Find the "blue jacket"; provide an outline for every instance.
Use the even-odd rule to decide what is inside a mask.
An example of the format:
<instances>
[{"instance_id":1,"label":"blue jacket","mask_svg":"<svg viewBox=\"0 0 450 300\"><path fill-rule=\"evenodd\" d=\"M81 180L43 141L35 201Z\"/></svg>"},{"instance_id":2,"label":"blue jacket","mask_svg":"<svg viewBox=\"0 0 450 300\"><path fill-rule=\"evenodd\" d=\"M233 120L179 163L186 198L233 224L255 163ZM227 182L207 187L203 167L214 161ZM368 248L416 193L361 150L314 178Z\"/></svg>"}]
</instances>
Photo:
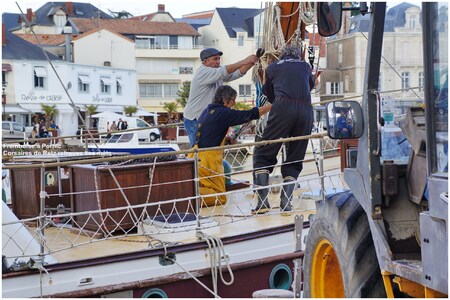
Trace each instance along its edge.
<instances>
[{"instance_id":1,"label":"blue jacket","mask_svg":"<svg viewBox=\"0 0 450 300\"><path fill-rule=\"evenodd\" d=\"M197 144L199 148L203 148L219 146L226 135L229 127L246 123L254 119L259 119L259 109L255 107L249 110L242 111L231 109L219 104L212 103L204 110L199 119L199 123L197 131Z\"/></svg>"}]
</instances>

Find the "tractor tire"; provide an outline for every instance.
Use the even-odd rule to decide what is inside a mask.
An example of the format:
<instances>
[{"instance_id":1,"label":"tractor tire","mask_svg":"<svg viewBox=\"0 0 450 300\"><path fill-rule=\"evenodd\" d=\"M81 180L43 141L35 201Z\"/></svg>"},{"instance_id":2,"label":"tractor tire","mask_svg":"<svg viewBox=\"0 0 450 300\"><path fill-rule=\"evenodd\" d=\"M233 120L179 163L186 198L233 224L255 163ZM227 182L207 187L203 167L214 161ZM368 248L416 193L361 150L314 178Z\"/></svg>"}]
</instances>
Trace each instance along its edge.
<instances>
[{"instance_id":1,"label":"tractor tire","mask_svg":"<svg viewBox=\"0 0 450 300\"><path fill-rule=\"evenodd\" d=\"M317 213L314 217L307 236L303 269L304 278L303 289L305 298L317 297L322 298L349 298L386 297L384 286L367 217L363 209L351 192L342 192L329 197L324 201L317 202Z\"/></svg>"}]
</instances>

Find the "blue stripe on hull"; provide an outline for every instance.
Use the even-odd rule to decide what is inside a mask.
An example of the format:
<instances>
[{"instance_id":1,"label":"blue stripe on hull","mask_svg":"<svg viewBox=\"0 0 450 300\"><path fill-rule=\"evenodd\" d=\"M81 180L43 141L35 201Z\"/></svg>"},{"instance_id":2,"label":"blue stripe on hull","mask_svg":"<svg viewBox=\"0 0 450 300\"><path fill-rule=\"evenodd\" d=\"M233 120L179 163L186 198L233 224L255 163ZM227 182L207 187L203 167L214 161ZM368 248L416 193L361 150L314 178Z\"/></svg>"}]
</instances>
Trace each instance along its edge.
<instances>
[{"instance_id":1,"label":"blue stripe on hull","mask_svg":"<svg viewBox=\"0 0 450 300\"><path fill-rule=\"evenodd\" d=\"M105 152L120 153L141 154L159 153L163 152L176 151L172 148L144 148L140 149L132 148L123 148L119 149L113 148L114 149L104 148L100 149L94 148L89 148L89 152Z\"/></svg>"}]
</instances>

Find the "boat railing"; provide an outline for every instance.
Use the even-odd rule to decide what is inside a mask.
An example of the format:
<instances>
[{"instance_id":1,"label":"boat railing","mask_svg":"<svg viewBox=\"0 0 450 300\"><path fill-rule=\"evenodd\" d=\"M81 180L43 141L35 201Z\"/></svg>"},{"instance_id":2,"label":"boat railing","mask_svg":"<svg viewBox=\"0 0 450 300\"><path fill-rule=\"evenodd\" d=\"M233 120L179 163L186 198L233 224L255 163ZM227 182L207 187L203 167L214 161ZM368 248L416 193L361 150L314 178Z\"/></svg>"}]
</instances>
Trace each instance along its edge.
<instances>
[{"instance_id":1,"label":"boat railing","mask_svg":"<svg viewBox=\"0 0 450 300\"><path fill-rule=\"evenodd\" d=\"M237 170L225 175L244 186L243 188L222 193L206 195L216 199L215 205L206 205L205 195L200 195L197 188L195 196L161 201L150 199L151 190L159 186L181 184L181 181L173 181L154 183L149 179L148 184L138 186L122 187L111 189L98 189L76 193L81 194L94 194L97 199L101 193L119 192L128 205L117 207L75 212L56 211L45 208L45 202L47 198L67 195L72 196L74 192L63 194L48 194L41 190L41 215L31 218L2 221L3 245L3 253L9 261L22 258L52 254L71 248L111 239L136 238L148 243L149 247L161 247L165 245L154 242L169 239L173 242L182 242L189 231L194 239L196 232L205 230L213 232L224 225L254 218L283 215L279 205L279 195L283 185L282 181L272 182L269 186L271 207L269 213L262 215L250 213L256 204L256 191L265 187L254 185L243 179L237 179L243 172L251 173L252 169ZM317 170L309 174L302 174L297 181L292 202L294 214L314 209L314 201L323 200L326 194L341 191L346 188L341 172L336 168L328 170L323 167L323 153L318 153L313 162L317 165ZM131 205L126 192L132 189L147 191L140 196L146 200L139 204ZM289 141L308 138L307 136L255 143L260 144ZM31 234L25 242L23 236L15 236L19 229L24 229ZM39 245L39 251L30 252L30 246L35 240ZM203 149L192 149L178 152L196 154ZM56 163L38 163L39 168L48 168ZM11 247L16 248L14 258L6 249ZM240 145L228 145L227 150L238 149ZM95 169L108 169L108 165L101 164ZM123 157L110 157L103 160L127 159ZM115 181L116 179L113 168L108 170ZM322 139L323 135L317 134L308 137ZM224 195L227 203L219 204ZM156 157L155 155L147 154L138 156ZM70 165L70 162L61 162L57 164ZM225 176L213 172L211 176ZM7 168L19 168L24 167L19 165ZM198 181L197 176L193 180L197 185ZM153 166L149 165L149 173ZM304 204L309 200L309 205ZM89 163L83 161L77 163ZM179 237L179 241L173 240Z\"/></svg>"}]
</instances>

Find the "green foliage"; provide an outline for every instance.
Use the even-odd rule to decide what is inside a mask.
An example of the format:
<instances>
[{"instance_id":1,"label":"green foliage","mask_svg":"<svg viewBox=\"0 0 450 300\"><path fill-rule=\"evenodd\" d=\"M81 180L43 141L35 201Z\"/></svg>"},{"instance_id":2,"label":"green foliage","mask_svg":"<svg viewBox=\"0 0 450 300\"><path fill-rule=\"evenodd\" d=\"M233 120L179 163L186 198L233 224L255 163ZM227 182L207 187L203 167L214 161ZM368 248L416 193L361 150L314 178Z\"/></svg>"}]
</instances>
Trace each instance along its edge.
<instances>
[{"instance_id":1,"label":"green foliage","mask_svg":"<svg viewBox=\"0 0 450 300\"><path fill-rule=\"evenodd\" d=\"M89 104L91 105L84 105L84 106L86 113L89 117L97 113L97 110L99 105ZM93 122L92 118L90 118L89 121L89 128L92 128Z\"/></svg>"},{"instance_id":2,"label":"green foliage","mask_svg":"<svg viewBox=\"0 0 450 300\"><path fill-rule=\"evenodd\" d=\"M169 123L171 121L174 113L177 113L178 106L179 107L177 102L166 102L165 104L164 102L163 108L168 114Z\"/></svg>"},{"instance_id":3,"label":"green foliage","mask_svg":"<svg viewBox=\"0 0 450 300\"><path fill-rule=\"evenodd\" d=\"M191 81L185 81L180 88L177 93L178 97L176 100L177 103L181 105L181 107L185 107L189 97Z\"/></svg>"},{"instance_id":4,"label":"green foliage","mask_svg":"<svg viewBox=\"0 0 450 300\"><path fill-rule=\"evenodd\" d=\"M46 127L49 128L51 118L52 120L55 114L56 116L59 112L57 108L56 110L56 105L51 105L41 104L41 109L45 116Z\"/></svg>"},{"instance_id":5,"label":"green foliage","mask_svg":"<svg viewBox=\"0 0 450 300\"><path fill-rule=\"evenodd\" d=\"M125 108L124 106L124 111L125 115L130 117L139 110L138 109L136 106L126 106Z\"/></svg>"},{"instance_id":6,"label":"green foliage","mask_svg":"<svg viewBox=\"0 0 450 300\"><path fill-rule=\"evenodd\" d=\"M97 110L99 105L89 104L91 105L84 105L85 110L88 115L90 116L97 113Z\"/></svg>"},{"instance_id":7,"label":"green foliage","mask_svg":"<svg viewBox=\"0 0 450 300\"><path fill-rule=\"evenodd\" d=\"M233 107L234 109L239 110L247 110L251 109L251 106L244 102L236 102Z\"/></svg>"}]
</instances>

